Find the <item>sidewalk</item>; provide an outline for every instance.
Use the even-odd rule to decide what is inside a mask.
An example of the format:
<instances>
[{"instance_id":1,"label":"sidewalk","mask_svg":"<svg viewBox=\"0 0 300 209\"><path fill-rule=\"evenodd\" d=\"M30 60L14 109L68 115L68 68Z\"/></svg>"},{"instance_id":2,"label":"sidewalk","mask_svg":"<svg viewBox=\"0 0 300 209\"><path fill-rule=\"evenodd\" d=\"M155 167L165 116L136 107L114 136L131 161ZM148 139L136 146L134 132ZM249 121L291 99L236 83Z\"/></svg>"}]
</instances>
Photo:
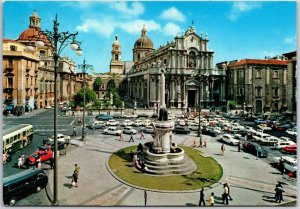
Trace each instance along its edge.
<instances>
[{"instance_id":1,"label":"sidewalk","mask_svg":"<svg viewBox=\"0 0 300 209\"><path fill-rule=\"evenodd\" d=\"M107 160L112 153L124 147L130 146L134 143L121 142L112 138L108 140L102 140L100 136L92 135L87 135L85 142L80 141L80 136L71 140L71 144L75 144L79 147L71 151L65 156L59 156L58 185L58 194L60 206L144 206L144 191L124 184L112 176L106 168L106 164ZM227 146L227 152L225 156L219 156L219 144L212 139L208 139L208 148L200 148L204 155L214 157L221 165L224 169L224 175L218 185L218 183L209 188L205 188L205 199L208 199L211 192L215 192L215 206L222 206L220 197L223 192L223 182L227 181L231 187L231 195L234 200L228 203L232 206L274 206L278 204L274 200L274 190L276 181L283 177L276 175L271 175L266 179L264 175L270 172L274 172L274 168L266 167L265 162L261 160L257 160L246 153L239 153L233 150L234 148ZM198 206L199 191L181 192L158 192L147 190L148 197L147 206ZM296 199L296 188L289 185L284 185L285 192L284 197L285 203ZM71 187L71 176L73 172L75 162L81 166L78 182L79 188ZM177 144L183 144L191 147L194 137L181 136L174 139ZM49 171L49 185L52 192L53 190L53 171ZM255 174L249 174L249 170L253 170ZM135 140L135 144L141 143L139 140ZM253 169L264 166L261 170ZM146 141L151 141L149 136ZM241 169L237 172L237 166ZM247 165L251 167L246 169Z\"/></svg>"}]
</instances>

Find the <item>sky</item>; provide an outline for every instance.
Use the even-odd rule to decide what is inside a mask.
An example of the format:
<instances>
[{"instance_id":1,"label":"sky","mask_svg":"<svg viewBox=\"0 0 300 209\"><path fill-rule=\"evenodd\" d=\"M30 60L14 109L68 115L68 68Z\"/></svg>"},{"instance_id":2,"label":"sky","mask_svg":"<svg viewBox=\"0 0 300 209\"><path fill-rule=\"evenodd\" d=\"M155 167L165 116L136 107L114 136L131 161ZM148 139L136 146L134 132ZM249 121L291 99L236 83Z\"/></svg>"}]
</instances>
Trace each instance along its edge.
<instances>
[{"instance_id":1,"label":"sky","mask_svg":"<svg viewBox=\"0 0 300 209\"><path fill-rule=\"evenodd\" d=\"M112 44L117 34L121 45L122 55L122 61L132 61L133 57L132 50L135 42L141 35L143 24L147 29L147 35L153 42L155 49L173 40L176 35L180 35L192 25L195 27L197 34L209 35L208 49L214 51L214 64L224 61L249 58L264 59L266 55L271 57L296 50L296 2L256 1L252 2L228 1L219 2L209 1L89 1L6 1L3 5L3 38L17 39L21 33L29 27L29 18L36 9L41 21L41 30L52 30L54 17L57 13L59 25L59 31L79 32L77 40L82 41L83 56L79 57L67 47L61 55L66 55L75 60L77 64L82 64L85 57L87 64L93 65L94 71L100 73L109 72L109 66L111 58Z\"/></svg>"}]
</instances>

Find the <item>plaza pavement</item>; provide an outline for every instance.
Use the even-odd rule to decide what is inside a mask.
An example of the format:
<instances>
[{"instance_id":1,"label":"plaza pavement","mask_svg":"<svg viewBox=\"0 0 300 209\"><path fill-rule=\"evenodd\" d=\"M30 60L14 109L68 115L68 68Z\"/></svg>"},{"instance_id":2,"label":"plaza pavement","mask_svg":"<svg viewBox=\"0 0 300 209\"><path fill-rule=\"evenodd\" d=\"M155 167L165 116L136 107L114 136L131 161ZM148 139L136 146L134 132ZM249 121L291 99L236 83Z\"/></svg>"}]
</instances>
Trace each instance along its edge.
<instances>
[{"instance_id":1,"label":"plaza pavement","mask_svg":"<svg viewBox=\"0 0 300 209\"><path fill-rule=\"evenodd\" d=\"M122 148L143 142L151 141L151 135L146 134L146 140L140 141L138 135L134 136L136 142L132 143L127 142L130 136L125 136L125 142L120 142L117 136L87 135L84 143L80 141L80 137L72 138L71 143L75 144L79 147L69 152L65 156L59 155L58 186L58 198L61 206L144 206L144 190L125 184L110 173L107 164L107 160L112 153ZM196 148L201 150L205 156L211 156L217 160L224 169L223 176L220 181L209 188L205 188L205 199L207 200L211 192L215 192L215 206L222 206L221 199L221 195L223 192L223 187L222 183L227 182L230 186L230 193L233 200L229 202L229 206L274 206L279 204L274 201L274 192L276 181L281 181L285 190L283 203L297 200L297 186L295 180L289 180L284 176L280 175L278 170L270 165L263 159L256 159L256 157L250 154L242 152L237 152L237 147L233 147L226 145L225 155L221 157L220 152L221 143L212 138L206 136L208 143L208 148ZM194 206L198 205L199 197L199 191L174 192L162 191L153 191L147 190L147 206ZM173 139L176 143L191 147L196 136L192 134L188 136L184 135L174 135ZM75 162L81 166L78 182L79 188L71 187L71 176L74 170ZM53 171L49 169L49 185L47 189L48 194L53 198Z\"/></svg>"}]
</instances>

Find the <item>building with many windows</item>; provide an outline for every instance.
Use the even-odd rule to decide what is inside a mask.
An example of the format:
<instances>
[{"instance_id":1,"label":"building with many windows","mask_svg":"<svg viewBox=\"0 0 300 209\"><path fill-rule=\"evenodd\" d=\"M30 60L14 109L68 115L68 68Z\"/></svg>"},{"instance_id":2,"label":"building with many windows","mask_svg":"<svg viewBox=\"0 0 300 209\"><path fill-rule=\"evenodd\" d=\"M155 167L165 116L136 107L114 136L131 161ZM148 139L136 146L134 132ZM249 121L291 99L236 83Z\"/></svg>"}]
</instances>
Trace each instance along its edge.
<instances>
[{"instance_id":1,"label":"building with many windows","mask_svg":"<svg viewBox=\"0 0 300 209\"><path fill-rule=\"evenodd\" d=\"M238 106L241 107L245 106L247 111L257 113L261 113L269 111L276 112L285 111L287 108L287 66L288 62L286 60L274 59L258 60L260 59L245 59L241 60L237 60L229 62L218 63L217 66L226 69L228 97L228 100L232 100L237 101Z\"/></svg>"}]
</instances>

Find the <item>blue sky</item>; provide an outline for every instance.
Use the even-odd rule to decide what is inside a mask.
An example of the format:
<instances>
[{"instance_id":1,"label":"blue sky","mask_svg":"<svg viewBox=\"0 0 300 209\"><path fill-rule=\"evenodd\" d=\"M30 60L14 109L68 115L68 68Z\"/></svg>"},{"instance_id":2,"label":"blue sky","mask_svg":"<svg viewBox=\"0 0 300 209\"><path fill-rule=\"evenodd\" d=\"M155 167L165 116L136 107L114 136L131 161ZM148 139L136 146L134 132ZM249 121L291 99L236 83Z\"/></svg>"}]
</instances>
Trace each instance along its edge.
<instances>
[{"instance_id":1,"label":"blue sky","mask_svg":"<svg viewBox=\"0 0 300 209\"><path fill-rule=\"evenodd\" d=\"M111 46L116 34L118 35L122 51L122 61L132 61L132 51L135 41L140 37L142 25L145 25L148 31L148 35L152 40L156 49L168 41L172 41L175 36L188 28L193 22L197 33L208 34L209 40L208 48L215 51L214 58L214 64L226 60L253 58L264 59L265 56L273 56L292 51L296 49L296 2L232 2L228 1L222 2L206 2L196 1L186 2L172 1L160 2L142 1L134 2L100 1L78 2L64 1L33 2L27 1L6 1L3 6L3 38L16 39L29 25L29 18L35 9L40 17L42 30L52 30L54 15L58 14L59 31L79 32L78 40L83 41L82 48L84 53L82 57L78 57L68 49L63 52L81 65L84 57L88 64L92 64L96 72L108 72L111 55Z\"/></svg>"}]
</instances>

